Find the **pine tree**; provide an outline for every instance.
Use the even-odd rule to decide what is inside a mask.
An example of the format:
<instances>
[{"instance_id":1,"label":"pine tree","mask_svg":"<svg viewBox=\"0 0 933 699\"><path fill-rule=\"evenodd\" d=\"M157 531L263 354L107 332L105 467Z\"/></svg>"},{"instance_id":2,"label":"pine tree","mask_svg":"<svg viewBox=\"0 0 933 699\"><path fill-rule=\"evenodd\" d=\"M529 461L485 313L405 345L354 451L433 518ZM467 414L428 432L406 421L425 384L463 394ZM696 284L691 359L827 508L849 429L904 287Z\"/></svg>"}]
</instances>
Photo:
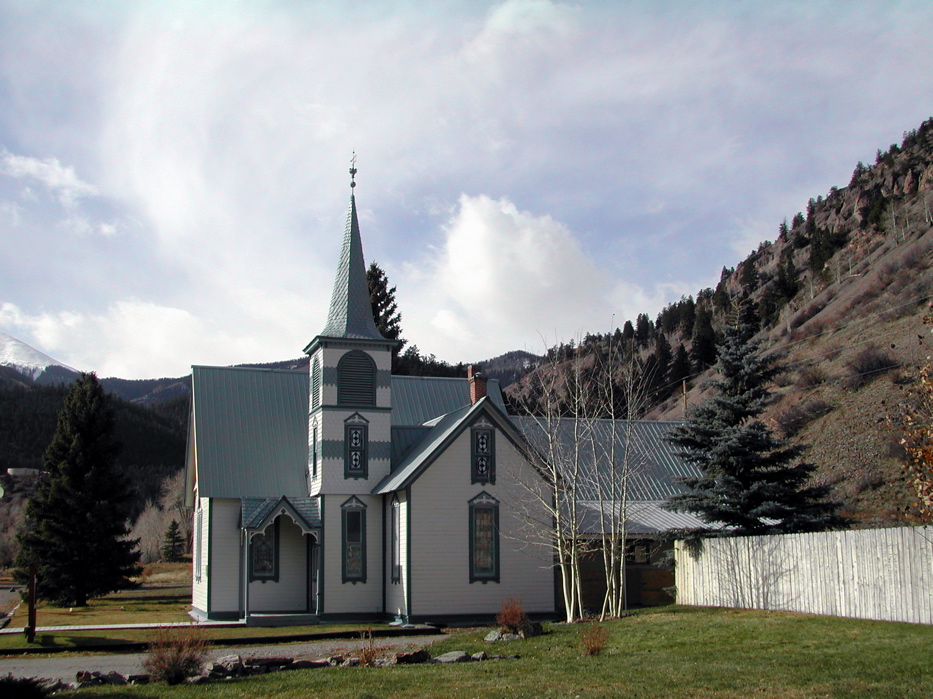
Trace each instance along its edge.
<instances>
[{"instance_id":1,"label":"pine tree","mask_svg":"<svg viewBox=\"0 0 933 699\"><path fill-rule=\"evenodd\" d=\"M183 540L180 534L178 521L173 519L169 525L165 534L163 544L161 551L161 557L163 561L174 562L181 560L183 545Z\"/></svg>"},{"instance_id":2,"label":"pine tree","mask_svg":"<svg viewBox=\"0 0 933 699\"><path fill-rule=\"evenodd\" d=\"M719 393L691 411L687 421L672 432L669 441L678 448L681 457L699 467L702 475L682 481L690 490L669 500L672 509L693 512L709 524L722 524L732 528L725 533L740 535L815 531L844 526L845 520L836 514L837 504L827 500L828 488L807 485L815 466L798 461L806 447L802 445L792 445L776 437L766 425L758 419L770 396L769 383L780 371L774 355L764 356L757 342L752 339L753 325L740 321L725 327L723 343L718 350L718 377L712 384Z\"/></svg>"},{"instance_id":3,"label":"pine tree","mask_svg":"<svg viewBox=\"0 0 933 699\"><path fill-rule=\"evenodd\" d=\"M690 352L690 358L696 371L702 371L711 366L716 359L716 338L712 323L712 313L707 305L696 307L695 320L692 332L692 344Z\"/></svg>"},{"instance_id":4,"label":"pine tree","mask_svg":"<svg viewBox=\"0 0 933 699\"><path fill-rule=\"evenodd\" d=\"M397 303L395 299L396 286L389 287L388 279L385 273L374 260L367 270L367 275L373 318L377 328L386 339L400 341L396 353L400 351L406 341L401 338L401 320L402 316L398 309Z\"/></svg>"},{"instance_id":5,"label":"pine tree","mask_svg":"<svg viewBox=\"0 0 933 699\"><path fill-rule=\"evenodd\" d=\"M35 496L27 503L25 528L19 538L21 549L16 561L18 579L24 580L30 565L37 565L38 597L67 606L84 606L89 599L129 586L128 578L138 572L137 540L127 540L130 493L125 479L114 467L120 446L114 439L114 414L108 397L94 374L86 373L81 375L66 395L53 438L43 457L44 474L40 479Z\"/></svg>"}]
</instances>

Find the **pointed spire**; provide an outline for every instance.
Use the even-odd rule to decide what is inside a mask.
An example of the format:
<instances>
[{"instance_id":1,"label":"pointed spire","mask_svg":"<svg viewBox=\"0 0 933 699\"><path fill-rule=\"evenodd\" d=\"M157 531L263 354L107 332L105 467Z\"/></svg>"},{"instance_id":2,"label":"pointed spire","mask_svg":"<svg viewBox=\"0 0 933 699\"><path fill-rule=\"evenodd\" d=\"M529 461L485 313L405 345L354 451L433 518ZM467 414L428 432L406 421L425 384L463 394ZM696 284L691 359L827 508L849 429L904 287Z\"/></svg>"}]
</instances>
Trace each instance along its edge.
<instances>
[{"instance_id":1,"label":"pointed spire","mask_svg":"<svg viewBox=\"0 0 933 699\"><path fill-rule=\"evenodd\" d=\"M351 162L351 194L343 245L333 290L327 323L321 334L322 337L384 340L373 320L366 270L363 254L354 194L356 170L356 156L354 152Z\"/></svg>"}]
</instances>

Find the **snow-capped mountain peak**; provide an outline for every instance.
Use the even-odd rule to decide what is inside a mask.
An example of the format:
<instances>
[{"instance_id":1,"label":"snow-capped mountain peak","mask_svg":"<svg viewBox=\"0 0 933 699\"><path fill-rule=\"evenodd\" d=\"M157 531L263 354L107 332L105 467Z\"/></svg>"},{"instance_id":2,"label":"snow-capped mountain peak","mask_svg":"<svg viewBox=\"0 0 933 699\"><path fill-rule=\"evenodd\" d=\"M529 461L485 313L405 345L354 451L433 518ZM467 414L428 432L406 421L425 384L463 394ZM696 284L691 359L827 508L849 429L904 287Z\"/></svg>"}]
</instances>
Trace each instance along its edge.
<instances>
[{"instance_id":1,"label":"snow-capped mountain peak","mask_svg":"<svg viewBox=\"0 0 933 699\"><path fill-rule=\"evenodd\" d=\"M38 380L40 376L52 367L57 367L72 373L77 374L76 370L58 361L25 343L4 333L0 332L0 366L9 367L33 380Z\"/></svg>"}]
</instances>

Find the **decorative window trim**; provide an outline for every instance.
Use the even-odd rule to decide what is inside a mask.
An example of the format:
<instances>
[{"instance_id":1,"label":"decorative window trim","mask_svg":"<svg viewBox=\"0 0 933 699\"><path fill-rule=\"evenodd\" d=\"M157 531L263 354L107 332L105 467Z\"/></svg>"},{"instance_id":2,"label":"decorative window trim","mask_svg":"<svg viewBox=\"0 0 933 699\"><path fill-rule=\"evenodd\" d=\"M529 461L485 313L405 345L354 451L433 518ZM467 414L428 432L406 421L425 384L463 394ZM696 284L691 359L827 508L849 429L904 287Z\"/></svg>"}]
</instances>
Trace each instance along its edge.
<instances>
[{"instance_id":1,"label":"decorative window trim","mask_svg":"<svg viewBox=\"0 0 933 699\"><path fill-rule=\"evenodd\" d=\"M471 483L484 483L495 484L496 457L495 446L495 428L486 418L481 418L471 426L470 434L471 454Z\"/></svg>"},{"instance_id":2,"label":"decorative window trim","mask_svg":"<svg viewBox=\"0 0 933 699\"><path fill-rule=\"evenodd\" d=\"M499 501L484 491L469 501L469 582L496 583L500 582L499 507Z\"/></svg>"},{"instance_id":3,"label":"decorative window trim","mask_svg":"<svg viewBox=\"0 0 933 699\"><path fill-rule=\"evenodd\" d=\"M368 421L356 412L344 421L344 479L368 479L368 458L369 454Z\"/></svg>"},{"instance_id":4,"label":"decorative window trim","mask_svg":"<svg viewBox=\"0 0 933 699\"><path fill-rule=\"evenodd\" d=\"M249 539L249 581L278 582L279 578L279 521L277 517L263 532L250 534ZM257 572L256 567L261 558L256 555L259 547L268 547L266 555L270 558L271 568L263 572Z\"/></svg>"},{"instance_id":5,"label":"decorative window trim","mask_svg":"<svg viewBox=\"0 0 933 699\"><path fill-rule=\"evenodd\" d=\"M343 583L365 583L367 570L366 559L367 555L366 546L366 514L367 506L354 495L341 505L341 519L342 549L341 562ZM354 532L359 540L353 542Z\"/></svg>"},{"instance_id":6,"label":"decorative window trim","mask_svg":"<svg viewBox=\"0 0 933 699\"><path fill-rule=\"evenodd\" d=\"M390 539L391 543L390 576L391 583L396 584L401 583L401 571L402 565L401 560L401 504L397 494L393 494L390 506Z\"/></svg>"},{"instance_id":7,"label":"decorative window trim","mask_svg":"<svg viewBox=\"0 0 933 699\"><path fill-rule=\"evenodd\" d=\"M312 412L321 406L321 394L322 376L321 365L319 357L316 357L312 360L310 380L310 408Z\"/></svg>"},{"instance_id":8,"label":"decorative window trim","mask_svg":"<svg viewBox=\"0 0 933 699\"><path fill-rule=\"evenodd\" d=\"M195 516L195 526L194 543L195 543L193 556L194 560L194 577L196 582L202 582L202 566L203 544L202 540L203 534L203 510L199 503Z\"/></svg>"},{"instance_id":9,"label":"decorative window trim","mask_svg":"<svg viewBox=\"0 0 933 699\"><path fill-rule=\"evenodd\" d=\"M369 354L360 350L353 350L343 355L337 363L337 404L341 406L347 405L358 406L376 406L376 377L377 373L375 361Z\"/></svg>"}]
</instances>

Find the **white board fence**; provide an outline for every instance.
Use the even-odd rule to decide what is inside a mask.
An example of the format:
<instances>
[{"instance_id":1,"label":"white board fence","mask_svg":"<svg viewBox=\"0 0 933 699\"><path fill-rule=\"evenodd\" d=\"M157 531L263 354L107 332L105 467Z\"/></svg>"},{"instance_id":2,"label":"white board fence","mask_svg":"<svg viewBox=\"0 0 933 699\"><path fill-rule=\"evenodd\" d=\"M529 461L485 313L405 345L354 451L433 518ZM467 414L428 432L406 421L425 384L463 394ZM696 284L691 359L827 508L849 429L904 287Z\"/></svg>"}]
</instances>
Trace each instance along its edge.
<instances>
[{"instance_id":1,"label":"white board fence","mask_svg":"<svg viewBox=\"0 0 933 699\"><path fill-rule=\"evenodd\" d=\"M896 528L786 535L704 539L697 544L675 541L676 596L678 604L765 609L916 623L933 624L933 527L904 527Z\"/></svg>"}]
</instances>

